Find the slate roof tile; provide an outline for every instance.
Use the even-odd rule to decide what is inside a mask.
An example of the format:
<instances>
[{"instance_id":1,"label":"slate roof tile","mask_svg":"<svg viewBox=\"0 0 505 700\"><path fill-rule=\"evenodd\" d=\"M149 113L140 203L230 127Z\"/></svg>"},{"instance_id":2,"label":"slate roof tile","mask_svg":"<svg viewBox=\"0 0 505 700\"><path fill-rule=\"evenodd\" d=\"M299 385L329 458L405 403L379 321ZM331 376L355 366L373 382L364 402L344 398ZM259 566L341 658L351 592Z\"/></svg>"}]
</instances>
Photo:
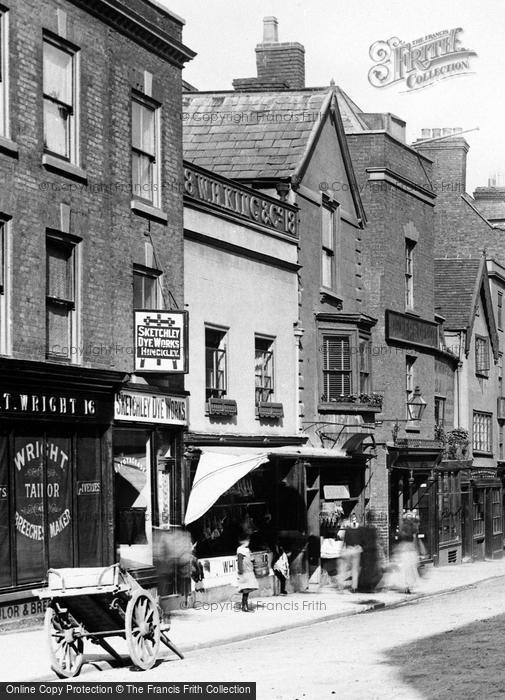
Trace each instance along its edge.
<instances>
[{"instance_id":1,"label":"slate roof tile","mask_svg":"<svg viewBox=\"0 0 505 700\"><path fill-rule=\"evenodd\" d=\"M472 301L481 261L477 259L435 259L435 297L437 310L446 319L444 324L447 329L463 329L468 326L472 311Z\"/></svg>"}]
</instances>

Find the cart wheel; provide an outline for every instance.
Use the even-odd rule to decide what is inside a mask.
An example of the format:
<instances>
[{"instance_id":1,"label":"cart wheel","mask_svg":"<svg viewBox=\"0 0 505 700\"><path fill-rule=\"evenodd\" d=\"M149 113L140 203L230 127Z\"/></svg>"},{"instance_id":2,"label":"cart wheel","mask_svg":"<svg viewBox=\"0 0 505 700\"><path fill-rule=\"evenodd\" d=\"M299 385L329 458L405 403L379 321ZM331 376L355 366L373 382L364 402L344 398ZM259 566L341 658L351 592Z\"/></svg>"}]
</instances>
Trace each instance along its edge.
<instances>
[{"instance_id":1,"label":"cart wheel","mask_svg":"<svg viewBox=\"0 0 505 700\"><path fill-rule=\"evenodd\" d=\"M58 677L63 678L67 678L77 676L81 669L83 662L83 648L84 646L82 638L75 636L76 627L69 619L68 613L63 613L56 611L53 607L48 607L45 614L44 626L52 668Z\"/></svg>"},{"instance_id":2,"label":"cart wheel","mask_svg":"<svg viewBox=\"0 0 505 700\"><path fill-rule=\"evenodd\" d=\"M160 620L158 610L154 600L146 591L136 590L127 604L125 615L125 629L128 652L134 664L145 671L154 665L158 654L160 643Z\"/></svg>"}]
</instances>

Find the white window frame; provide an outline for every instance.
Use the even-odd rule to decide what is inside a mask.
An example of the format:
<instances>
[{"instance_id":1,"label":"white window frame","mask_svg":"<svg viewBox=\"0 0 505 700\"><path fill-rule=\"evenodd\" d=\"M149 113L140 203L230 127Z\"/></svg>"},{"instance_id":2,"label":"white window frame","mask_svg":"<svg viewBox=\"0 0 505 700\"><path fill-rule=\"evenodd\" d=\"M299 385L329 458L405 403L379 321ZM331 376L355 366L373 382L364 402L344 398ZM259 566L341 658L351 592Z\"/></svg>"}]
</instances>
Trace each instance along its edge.
<instances>
[{"instance_id":1,"label":"white window frame","mask_svg":"<svg viewBox=\"0 0 505 700\"><path fill-rule=\"evenodd\" d=\"M9 12L0 6L0 136L6 138L10 138L9 101Z\"/></svg>"},{"instance_id":2,"label":"white window frame","mask_svg":"<svg viewBox=\"0 0 505 700\"><path fill-rule=\"evenodd\" d=\"M130 109L131 127L130 132L132 197L153 207L159 209L161 205L161 194L160 190L161 176L161 105L143 94L132 90ZM154 158L152 170L152 188L150 196L142 196L143 190L139 193L139 184L133 181L134 172L133 167L133 153L139 153L149 156L148 152L143 152L133 145L133 107L134 101L143 107L152 111L154 115L154 136L155 140L154 149Z\"/></svg>"},{"instance_id":3,"label":"white window frame","mask_svg":"<svg viewBox=\"0 0 505 700\"><path fill-rule=\"evenodd\" d=\"M488 378L490 369L490 345L489 340L486 336L475 335L475 375Z\"/></svg>"},{"instance_id":4,"label":"white window frame","mask_svg":"<svg viewBox=\"0 0 505 700\"><path fill-rule=\"evenodd\" d=\"M414 309L414 250L417 242L407 238L405 240L405 307L408 309Z\"/></svg>"},{"instance_id":5,"label":"white window frame","mask_svg":"<svg viewBox=\"0 0 505 700\"><path fill-rule=\"evenodd\" d=\"M338 244L339 214L338 207L325 199L323 199L321 207L321 287L336 292L338 289L338 273L337 262ZM327 240L325 234L325 211L329 216L330 238L332 240ZM329 263L330 267L330 275L331 279L327 280L325 276L325 263Z\"/></svg>"},{"instance_id":6,"label":"white window frame","mask_svg":"<svg viewBox=\"0 0 505 700\"><path fill-rule=\"evenodd\" d=\"M473 411L472 430L472 448L474 452L489 454L493 454L492 414L490 413L478 411Z\"/></svg>"},{"instance_id":7,"label":"white window frame","mask_svg":"<svg viewBox=\"0 0 505 700\"><path fill-rule=\"evenodd\" d=\"M134 286L134 280L136 275L145 279L152 279L155 283L155 302L154 306L148 306L144 304L140 306L136 306L135 302L135 298L132 299L133 309L143 309L162 310L164 307L162 290L163 278L162 272L157 269L138 264L133 264L133 279L132 283ZM145 297L145 293L143 293L144 299Z\"/></svg>"},{"instance_id":8,"label":"white window frame","mask_svg":"<svg viewBox=\"0 0 505 700\"><path fill-rule=\"evenodd\" d=\"M210 398L223 398L227 396L229 388L228 383L228 361L229 329L208 324L204 325L204 343L205 355L204 359L205 365L205 401L208 402ZM224 358L223 383L223 387L219 388L218 386L210 387L207 386L207 354L208 350L216 350L221 353ZM207 346L207 332L212 332L219 333L221 336L219 347L215 348Z\"/></svg>"},{"instance_id":9,"label":"white window frame","mask_svg":"<svg viewBox=\"0 0 505 700\"><path fill-rule=\"evenodd\" d=\"M44 147L44 153L58 159L79 166L80 164L79 123L80 106L79 102L80 88L80 52L79 48L59 37L51 33L44 31L42 51L44 52L45 43L50 44L72 56L72 111L69 117L69 153L68 157ZM45 130L45 111L44 106L46 98L44 95L42 85L43 109L43 121ZM42 83L44 78L42 74Z\"/></svg>"},{"instance_id":10,"label":"white window frame","mask_svg":"<svg viewBox=\"0 0 505 700\"><path fill-rule=\"evenodd\" d=\"M255 335L255 404L257 405L261 402L272 402L275 395L275 338L262 335ZM263 362L259 374L258 371L258 366L259 352L264 357L269 354L268 361ZM265 349L258 348L258 343L263 343L269 348ZM264 372L265 365L269 365L270 376ZM264 381L268 378L270 381L270 386Z\"/></svg>"},{"instance_id":11,"label":"white window frame","mask_svg":"<svg viewBox=\"0 0 505 700\"><path fill-rule=\"evenodd\" d=\"M0 295L0 355L7 355L11 354L11 338L10 305L11 297L11 249L12 245L11 236L11 220L0 215L0 264L2 267L2 281Z\"/></svg>"},{"instance_id":12,"label":"white window frame","mask_svg":"<svg viewBox=\"0 0 505 700\"><path fill-rule=\"evenodd\" d=\"M46 271L46 358L53 360L57 360L74 364L80 364L83 360L83 354L80 350L80 343L81 335L80 331L81 285L81 250L80 245L81 239L72 235L51 230L46 231L46 253L45 257ZM51 242L65 246L72 250L73 299L73 303L69 310L69 331L70 335L68 353L50 353L51 342L49 334L47 315L48 302L50 298L47 294L47 285L48 281L47 272L47 264L48 260L47 249L47 244Z\"/></svg>"}]
</instances>

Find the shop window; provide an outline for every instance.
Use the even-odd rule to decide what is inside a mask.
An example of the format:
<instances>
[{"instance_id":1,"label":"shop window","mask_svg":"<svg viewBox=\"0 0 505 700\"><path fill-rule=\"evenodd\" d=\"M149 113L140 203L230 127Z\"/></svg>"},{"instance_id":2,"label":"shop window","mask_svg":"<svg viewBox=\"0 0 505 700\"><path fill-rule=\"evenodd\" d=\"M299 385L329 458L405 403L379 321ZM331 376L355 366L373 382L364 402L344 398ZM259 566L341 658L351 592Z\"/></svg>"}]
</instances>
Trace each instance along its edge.
<instances>
[{"instance_id":1,"label":"shop window","mask_svg":"<svg viewBox=\"0 0 505 700\"><path fill-rule=\"evenodd\" d=\"M480 490L474 495L473 512L473 537L480 537L484 536L485 527L484 518L484 496L482 490Z\"/></svg>"},{"instance_id":2,"label":"shop window","mask_svg":"<svg viewBox=\"0 0 505 700\"><path fill-rule=\"evenodd\" d=\"M136 430L114 429L113 450L115 481L116 526L116 541L119 546L119 558L124 565L132 568L152 565L151 494L150 433L144 430Z\"/></svg>"},{"instance_id":3,"label":"shop window","mask_svg":"<svg viewBox=\"0 0 505 700\"><path fill-rule=\"evenodd\" d=\"M459 478L457 474L452 473L445 473L439 476L438 485L439 535L440 544L453 541L459 538L460 532L461 492L459 484Z\"/></svg>"},{"instance_id":4,"label":"shop window","mask_svg":"<svg viewBox=\"0 0 505 700\"><path fill-rule=\"evenodd\" d=\"M161 277L162 273L158 270L135 264L133 267L133 309L152 309L154 310L163 308L161 290L161 286L162 282Z\"/></svg>"},{"instance_id":5,"label":"shop window","mask_svg":"<svg viewBox=\"0 0 505 700\"><path fill-rule=\"evenodd\" d=\"M492 414L474 411L473 416L472 446L474 452L492 453Z\"/></svg>"},{"instance_id":6,"label":"shop window","mask_svg":"<svg viewBox=\"0 0 505 700\"><path fill-rule=\"evenodd\" d=\"M47 152L73 162L77 162L76 125L76 98L78 92L76 88L76 70L77 54L75 50L56 38L45 36L43 44L43 94L44 116L44 147Z\"/></svg>"},{"instance_id":7,"label":"shop window","mask_svg":"<svg viewBox=\"0 0 505 700\"><path fill-rule=\"evenodd\" d=\"M160 155L159 150L160 108L146 99L136 95L132 100L132 189L134 197L141 199L155 206L159 206L159 181Z\"/></svg>"},{"instance_id":8,"label":"shop window","mask_svg":"<svg viewBox=\"0 0 505 700\"><path fill-rule=\"evenodd\" d=\"M21 434L15 436L13 457L15 516L15 537L17 573L17 584L36 581L44 578L48 567L56 568L73 566L74 560L73 553L72 455L70 438L54 434L39 435Z\"/></svg>"},{"instance_id":9,"label":"shop window","mask_svg":"<svg viewBox=\"0 0 505 700\"><path fill-rule=\"evenodd\" d=\"M8 12L0 11L0 135L7 137L9 135L8 112L8 41Z\"/></svg>"},{"instance_id":10,"label":"shop window","mask_svg":"<svg viewBox=\"0 0 505 700\"><path fill-rule=\"evenodd\" d=\"M443 428L445 424L445 415L446 399L442 397L434 397L434 411L435 425L438 427Z\"/></svg>"},{"instance_id":11,"label":"shop window","mask_svg":"<svg viewBox=\"0 0 505 700\"><path fill-rule=\"evenodd\" d=\"M271 470L262 465L238 481L216 501L216 502L201 518L190 525L191 534L197 548L197 554L200 558L231 555L233 558L230 566L234 567L236 549L241 535L245 532L251 533L251 550L258 551L272 548L275 540L275 534L272 511L269 504L274 500L274 487ZM229 568L232 583L235 568Z\"/></svg>"},{"instance_id":12,"label":"shop window","mask_svg":"<svg viewBox=\"0 0 505 700\"><path fill-rule=\"evenodd\" d=\"M0 435L0 543L0 588L10 586L12 582L11 557L10 521L11 519L9 501L11 487L9 481L8 440L7 435Z\"/></svg>"},{"instance_id":13,"label":"shop window","mask_svg":"<svg viewBox=\"0 0 505 700\"><path fill-rule=\"evenodd\" d=\"M488 377L490 367L489 346L489 342L487 338L479 336L476 336L475 341L475 374L481 376Z\"/></svg>"},{"instance_id":14,"label":"shop window","mask_svg":"<svg viewBox=\"0 0 505 700\"><path fill-rule=\"evenodd\" d=\"M502 531L502 509L500 489L498 488L492 488L491 491L492 519L492 523L493 535L500 534Z\"/></svg>"},{"instance_id":15,"label":"shop window","mask_svg":"<svg viewBox=\"0 0 505 700\"><path fill-rule=\"evenodd\" d=\"M338 401L341 396L346 396L352 393L353 386L352 377L352 370L350 346L350 336L325 335L322 339L322 372L323 390L321 400L325 402Z\"/></svg>"},{"instance_id":16,"label":"shop window","mask_svg":"<svg viewBox=\"0 0 505 700\"><path fill-rule=\"evenodd\" d=\"M416 244L413 240L406 239L405 242L405 305L408 310L414 307L414 249Z\"/></svg>"},{"instance_id":17,"label":"shop window","mask_svg":"<svg viewBox=\"0 0 505 700\"><path fill-rule=\"evenodd\" d=\"M207 402L211 398L221 398L227 395L227 335L226 331L208 327L205 327L205 358L206 380L206 398Z\"/></svg>"},{"instance_id":18,"label":"shop window","mask_svg":"<svg viewBox=\"0 0 505 700\"><path fill-rule=\"evenodd\" d=\"M497 297L497 326L499 330L503 330L503 294L502 292L498 292Z\"/></svg>"},{"instance_id":19,"label":"shop window","mask_svg":"<svg viewBox=\"0 0 505 700\"><path fill-rule=\"evenodd\" d=\"M359 340L360 389L360 394L368 394L372 392L371 381L371 356L372 348L371 341L367 340Z\"/></svg>"},{"instance_id":20,"label":"shop window","mask_svg":"<svg viewBox=\"0 0 505 700\"><path fill-rule=\"evenodd\" d=\"M103 561L103 553L101 523L103 519L102 502L103 493L101 473L102 468L100 432L91 430L88 434L84 432L77 435L76 468L77 493L76 497L77 513L77 546L79 566L95 566Z\"/></svg>"},{"instance_id":21,"label":"shop window","mask_svg":"<svg viewBox=\"0 0 505 700\"><path fill-rule=\"evenodd\" d=\"M274 392L274 366L273 349L274 343L272 339L257 337L255 339L255 394L256 406L261 402L271 402Z\"/></svg>"},{"instance_id":22,"label":"shop window","mask_svg":"<svg viewBox=\"0 0 505 700\"><path fill-rule=\"evenodd\" d=\"M75 277L76 268L75 261L76 246L65 238L48 235L46 241L46 314L47 356L56 359L71 359L71 350L76 332L75 305L76 290Z\"/></svg>"},{"instance_id":23,"label":"shop window","mask_svg":"<svg viewBox=\"0 0 505 700\"><path fill-rule=\"evenodd\" d=\"M322 210L322 228L321 281L322 287L335 290L337 286L336 236L337 226L337 210L323 203Z\"/></svg>"}]
</instances>

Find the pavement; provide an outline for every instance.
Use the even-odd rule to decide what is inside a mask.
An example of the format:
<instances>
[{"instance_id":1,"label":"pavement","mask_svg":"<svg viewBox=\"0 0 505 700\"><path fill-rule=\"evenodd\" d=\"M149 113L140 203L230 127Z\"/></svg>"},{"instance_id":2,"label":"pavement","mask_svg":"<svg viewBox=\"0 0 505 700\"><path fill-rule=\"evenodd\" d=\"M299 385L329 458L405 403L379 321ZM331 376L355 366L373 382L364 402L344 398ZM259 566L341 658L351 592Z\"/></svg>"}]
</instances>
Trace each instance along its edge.
<instances>
[{"instance_id":1,"label":"pavement","mask_svg":"<svg viewBox=\"0 0 505 700\"><path fill-rule=\"evenodd\" d=\"M252 599L255 611L243 614L238 608L238 599L219 603L207 603L202 599L195 608L178 610L172 614L170 637L180 650L185 653L198 649L211 647L263 636L374 610L389 608L409 604L421 599L467 588L486 580L505 576L505 564L505 560L478 562L430 569L426 577L421 579L415 591L409 595L399 591L387 589L370 594L339 592L335 587L327 586L305 592L279 596ZM56 680L50 670L43 629L30 629L0 634L0 681L29 681ZM107 669L116 664L98 646L85 642L86 661L78 679L85 681L87 670ZM121 654L127 654L124 640L111 638L112 645Z\"/></svg>"}]
</instances>

